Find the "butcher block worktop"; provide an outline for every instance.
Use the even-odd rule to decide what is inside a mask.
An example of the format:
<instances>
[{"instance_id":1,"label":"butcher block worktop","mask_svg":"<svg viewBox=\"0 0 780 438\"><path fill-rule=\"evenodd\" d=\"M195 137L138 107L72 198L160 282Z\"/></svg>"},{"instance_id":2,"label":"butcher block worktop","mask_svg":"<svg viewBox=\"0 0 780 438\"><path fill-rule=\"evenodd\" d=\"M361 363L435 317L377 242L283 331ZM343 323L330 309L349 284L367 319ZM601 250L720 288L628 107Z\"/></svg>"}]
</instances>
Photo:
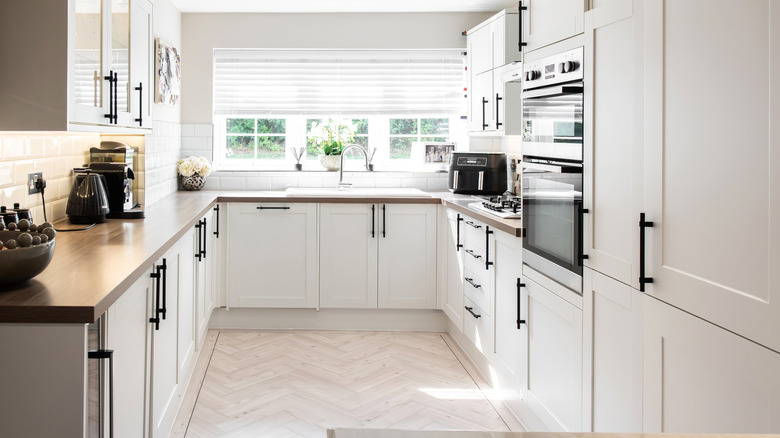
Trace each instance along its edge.
<instances>
[{"instance_id":1,"label":"butcher block worktop","mask_svg":"<svg viewBox=\"0 0 780 438\"><path fill-rule=\"evenodd\" d=\"M203 191L199 192L178 192L147 207L145 211L145 219L128 220L110 219L85 231L61 232L57 233L55 254L48 267L41 274L17 287L0 291L0 323L90 323L95 321L160 257L192 227L216 202L351 203L425 203L442 204L481 220L497 229L516 235L520 233L519 220L505 220L490 217L469 209L466 205L474 201L470 196L453 195L447 192L433 193L431 197L417 197L413 198L393 197L351 198L286 196L285 192L260 192L242 191L236 192ZM64 220L54 224L56 229L82 228Z\"/></svg>"}]
</instances>

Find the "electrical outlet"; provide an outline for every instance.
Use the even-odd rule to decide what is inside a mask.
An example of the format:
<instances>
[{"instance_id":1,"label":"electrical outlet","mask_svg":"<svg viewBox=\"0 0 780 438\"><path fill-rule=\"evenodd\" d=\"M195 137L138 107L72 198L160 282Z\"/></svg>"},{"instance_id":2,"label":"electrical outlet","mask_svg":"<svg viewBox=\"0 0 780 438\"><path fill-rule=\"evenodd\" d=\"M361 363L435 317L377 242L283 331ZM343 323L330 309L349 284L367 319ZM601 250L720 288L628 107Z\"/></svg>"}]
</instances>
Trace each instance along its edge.
<instances>
[{"instance_id":1,"label":"electrical outlet","mask_svg":"<svg viewBox=\"0 0 780 438\"><path fill-rule=\"evenodd\" d=\"M42 172L28 173L28 181L27 185L28 189L28 194L35 194L40 192L36 187L36 183L39 179L43 179Z\"/></svg>"}]
</instances>

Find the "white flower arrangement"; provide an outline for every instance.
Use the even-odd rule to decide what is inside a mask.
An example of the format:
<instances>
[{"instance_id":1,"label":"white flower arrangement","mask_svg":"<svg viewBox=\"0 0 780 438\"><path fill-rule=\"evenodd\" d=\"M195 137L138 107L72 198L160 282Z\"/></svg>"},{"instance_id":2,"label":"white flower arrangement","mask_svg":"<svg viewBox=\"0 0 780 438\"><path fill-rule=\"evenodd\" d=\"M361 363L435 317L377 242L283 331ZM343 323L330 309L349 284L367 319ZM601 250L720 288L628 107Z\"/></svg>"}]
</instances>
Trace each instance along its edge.
<instances>
[{"instance_id":1,"label":"white flower arrangement","mask_svg":"<svg viewBox=\"0 0 780 438\"><path fill-rule=\"evenodd\" d=\"M199 156L189 156L189 157L179 160L177 164L177 173L185 177L197 176L206 177L211 173L211 165L205 157Z\"/></svg>"},{"instance_id":2,"label":"white flower arrangement","mask_svg":"<svg viewBox=\"0 0 780 438\"><path fill-rule=\"evenodd\" d=\"M321 123L314 122L310 130L310 136L320 148L325 155L340 155L343 148L343 144L353 140L355 135L356 128L352 121L348 119L323 119Z\"/></svg>"}]
</instances>

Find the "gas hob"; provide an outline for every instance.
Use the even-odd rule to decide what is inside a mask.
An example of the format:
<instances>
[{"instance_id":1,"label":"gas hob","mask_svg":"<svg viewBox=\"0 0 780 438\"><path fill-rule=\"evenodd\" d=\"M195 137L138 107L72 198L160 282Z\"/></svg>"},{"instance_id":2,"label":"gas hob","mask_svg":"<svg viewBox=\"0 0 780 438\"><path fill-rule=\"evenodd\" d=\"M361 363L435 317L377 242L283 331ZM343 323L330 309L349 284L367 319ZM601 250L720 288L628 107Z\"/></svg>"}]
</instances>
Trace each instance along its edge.
<instances>
[{"instance_id":1,"label":"gas hob","mask_svg":"<svg viewBox=\"0 0 780 438\"><path fill-rule=\"evenodd\" d=\"M468 207L477 211L505 219L521 219L521 208L522 206L520 197L510 196L493 196L491 197L474 197L479 201L468 204Z\"/></svg>"}]
</instances>

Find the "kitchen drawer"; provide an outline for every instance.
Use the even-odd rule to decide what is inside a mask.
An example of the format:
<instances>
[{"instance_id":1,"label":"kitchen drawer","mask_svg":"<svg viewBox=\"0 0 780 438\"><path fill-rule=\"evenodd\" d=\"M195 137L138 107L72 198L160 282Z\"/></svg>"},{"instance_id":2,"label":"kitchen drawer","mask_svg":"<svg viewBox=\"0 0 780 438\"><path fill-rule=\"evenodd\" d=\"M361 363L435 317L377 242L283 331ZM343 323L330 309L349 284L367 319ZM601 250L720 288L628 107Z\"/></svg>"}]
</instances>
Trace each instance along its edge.
<instances>
[{"instance_id":1,"label":"kitchen drawer","mask_svg":"<svg viewBox=\"0 0 780 438\"><path fill-rule=\"evenodd\" d=\"M492 349L494 335L493 320L491 316L467 297L464 297L464 316L463 331L466 336L474 345L477 349L487 357L490 357Z\"/></svg>"},{"instance_id":2,"label":"kitchen drawer","mask_svg":"<svg viewBox=\"0 0 780 438\"><path fill-rule=\"evenodd\" d=\"M492 308L491 301L493 288L488 276L476 274L467 268L464 269L464 295L485 312L491 315L490 309Z\"/></svg>"},{"instance_id":3,"label":"kitchen drawer","mask_svg":"<svg viewBox=\"0 0 780 438\"><path fill-rule=\"evenodd\" d=\"M492 272L492 269L486 269L488 268L485 263L485 253L483 249L474 247L469 245L464 245L463 249L463 262L465 269L471 270L474 274L479 276L481 281L486 281L488 274Z\"/></svg>"},{"instance_id":4,"label":"kitchen drawer","mask_svg":"<svg viewBox=\"0 0 780 438\"><path fill-rule=\"evenodd\" d=\"M464 238L464 242L473 246L482 248L484 251L486 225L479 221L465 215L462 225L463 226L462 230Z\"/></svg>"}]
</instances>

